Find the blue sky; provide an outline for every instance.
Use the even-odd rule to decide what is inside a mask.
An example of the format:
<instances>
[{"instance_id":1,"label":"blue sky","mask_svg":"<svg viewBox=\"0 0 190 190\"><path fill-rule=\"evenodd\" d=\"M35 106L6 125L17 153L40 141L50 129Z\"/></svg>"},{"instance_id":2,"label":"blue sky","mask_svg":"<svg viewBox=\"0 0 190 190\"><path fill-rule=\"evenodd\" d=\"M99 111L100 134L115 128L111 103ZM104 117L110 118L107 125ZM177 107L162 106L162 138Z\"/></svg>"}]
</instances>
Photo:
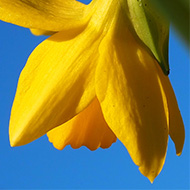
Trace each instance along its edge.
<instances>
[{"instance_id":1,"label":"blue sky","mask_svg":"<svg viewBox=\"0 0 190 190\"><path fill-rule=\"evenodd\" d=\"M170 37L170 66L171 70L170 75L170 79L176 95L184 122L186 131L186 138L183 152L180 157L176 156L173 141L169 140L168 150L165 164L162 171L152 184L138 171L138 167L133 163L125 147L118 141L108 149L99 149L95 151L91 151L84 147L75 150L67 146L62 152L55 149L45 136L27 145L20 147L11 148L9 144L8 133L9 117L19 75L26 62L29 55L32 51L46 37L38 37L34 36L26 29L6 23L0 21L0 189L35 189L48 188L53 189L57 188L66 189L154 189L184 189L190 188L189 179L189 104L189 57L187 49L172 29Z\"/></svg>"}]
</instances>

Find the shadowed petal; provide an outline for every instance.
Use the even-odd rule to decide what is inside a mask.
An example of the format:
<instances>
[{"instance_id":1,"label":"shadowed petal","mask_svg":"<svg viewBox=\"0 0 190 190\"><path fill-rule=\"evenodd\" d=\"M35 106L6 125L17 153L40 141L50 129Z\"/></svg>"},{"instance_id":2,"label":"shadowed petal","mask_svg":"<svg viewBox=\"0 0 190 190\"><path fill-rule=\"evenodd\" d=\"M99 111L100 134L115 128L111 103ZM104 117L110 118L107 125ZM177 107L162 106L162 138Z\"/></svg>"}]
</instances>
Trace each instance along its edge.
<instances>
[{"instance_id":1,"label":"shadowed petal","mask_svg":"<svg viewBox=\"0 0 190 190\"><path fill-rule=\"evenodd\" d=\"M96 65L96 61L98 53L97 49L99 42L98 36L89 29L72 40L67 39L63 39L63 34L60 32L54 35L39 45L33 52L29 58L27 63L21 74L18 84L18 86L11 113L10 124L10 141L12 146L22 145L32 141L47 133L51 129L60 125L70 119L86 107L92 100L95 96L94 83L94 73Z\"/></svg>"},{"instance_id":2,"label":"shadowed petal","mask_svg":"<svg viewBox=\"0 0 190 190\"><path fill-rule=\"evenodd\" d=\"M52 142L55 147L56 148L60 150L64 148L67 145L71 145L73 149L74 148L79 148L82 146L86 146L91 150L95 150L100 147L105 148L111 147L109 146L116 141L116 137L109 127L105 121L98 101L96 97L89 106L84 110L66 123L56 128L55 128L47 133L50 142Z\"/></svg>"},{"instance_id":3,"label":"shadowed petal","mask_svg":"<svg viewBox=\"0 0 190 190\"><path fill-rule=\"evenodd\" d=\"M175 145L176 151L177 156L181 155L184 143L185 137L185 131L183 122L177 102L176 98L169 80L169 78L162 75L160 75L161 77L162 84L164 88L165 92L167 96L167 100L169 108L169 134L173 141Z\"/></svg>"},{"instance_id":4,"label":"shadowed petal","mask_svg":"<svg viewBox=\"0 0 190 190\"><path fill-rule=\"evenodd\" d=\"M30 29L31 33L34 35L38 36L42 35L46 35L49 36L54 34L55 33L57 32L50 31L39 29Z\"/></svg>"},{"instance_id":5,"label":"shadowed petal","mask_svg":"<svg viewBox=\"0 0 190 190\"><path fill-rule=\"evenodd\" d=\"M143 175L147 176L152 183L154 178L159 174L163 166L165 160L168 138L169 129L168 128L169 123L168 116L168 108L166 96L161 83L160 76L163 74L158 64L156 64L153 58L146 52L145 48L140 46L123 23L118 23L118 30L113 33L111 31L101 44L100 48L101 58L96 73L96 92L106 121L119 140L124 144L133 160L139 167L139 169ZM123 22L121 18L119 22Z\"/></svg>"},{"instance_id":6,"label":"shadowed petal","mask_svg":"<svg viewBox=\"0 0 190 190\"><path fill-rule=\"evenodd\" d=\"M89 19L92 11L90 12L91 9L90 6L85 5L75 0L50 0L46 1L42 0L0 0L0 19L4 21L8 22L25 27L30 28L34 28L52 31L56 31L72 29L80 30L79 28L83 27Z\"/></svg>"}]
</instances>

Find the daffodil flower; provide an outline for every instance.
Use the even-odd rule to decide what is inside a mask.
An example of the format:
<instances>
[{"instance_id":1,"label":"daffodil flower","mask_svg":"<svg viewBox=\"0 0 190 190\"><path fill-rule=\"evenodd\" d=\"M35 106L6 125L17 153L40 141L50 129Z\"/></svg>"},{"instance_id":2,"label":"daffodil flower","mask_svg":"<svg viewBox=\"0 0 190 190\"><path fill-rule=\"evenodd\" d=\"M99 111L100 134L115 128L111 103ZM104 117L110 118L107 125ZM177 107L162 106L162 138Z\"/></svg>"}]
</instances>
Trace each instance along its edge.
<instances>
[{"instance_id":1,"label":"daffodil flower","mask_svg":"<svg viewBox=\"0 0 190 190\"><path fill-rule=\"evenodd\" d=\"M0 19L9 22L31 29L34 34L53 34L40 44L31 54L20 76L16 94L12 109L10 121L10 140L11 146L17 146L27 144L47 133L50 141L57 149L62 149L67 145L77 148L84 145L93 151L99 147L107 148L118 139L124 144L135 164L139 166L140 172L152 182L162 169L165 159L169 134L175 144L177 156L181 154L184 141L184 130L183 123L174 93L168 78L163 72L156 58L156 54L151 53L151 47L138 34L140 30L131 20L130 5L133 0L93 0L88 6L73 0L50 0L46 1L40 0L0 0Z\"/></svg>"}]
</instances>

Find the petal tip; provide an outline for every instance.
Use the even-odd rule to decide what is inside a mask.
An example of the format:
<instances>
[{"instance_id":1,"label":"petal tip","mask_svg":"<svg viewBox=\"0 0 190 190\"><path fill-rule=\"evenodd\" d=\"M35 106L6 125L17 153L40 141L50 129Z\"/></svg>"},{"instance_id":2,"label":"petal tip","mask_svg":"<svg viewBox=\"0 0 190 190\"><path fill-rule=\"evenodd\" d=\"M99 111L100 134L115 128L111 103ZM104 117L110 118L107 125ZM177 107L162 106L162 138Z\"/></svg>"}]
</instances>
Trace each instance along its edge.
<instances>
[{"instance_id":1,"label":"petal tip","mask_svg":"<svg viewBox=\"0 0 190 190\"><path fill-rule=\"evenodd\" d=\"M149 180L152 185L153 183L155 178L150 178L148 177Z\"/></svg>"},{"instance_id":2,"label":"petal tip","mask_svg":"<svg viewBox=\"0 0 190 190\"><path fill-rule=\"evenodd\" d=\"M181 156L182 152L183 151L177 152L176 150L176 154L177 156Z\"/></svg>"},{"instance_id":3,"label":"petal tip","mask_svg":"<svg viewBox=\"0 0 190 190\"><path fill-rule=\"evenodd\" d=\"M139 169L142 174L146 177L147 177L151 184L153 184L154 180L154 179L158 176L153 173L149 174L145 174ZM153 174L154 174L154 175L153 176Z\"/></svg>"},{"instance_id":4,"label":"petal tip","mask_svg":"<svg viewBox=\"0 0 190 190\"><path fill-rule=\"evenodd\" d=\"M10 146L13 147L20 146L30 143L31 141L28 136L30 136L26 134L25 135L23 131L16 131L10 130L13 128L10 128L9 131L9 136Z\"/></svg>"},{"instance_id":5,"label":"petal tip","mask_svg":"<svg viewBox=\"0 0 190 190\"><path fill-rule=\"evenodd\" d=\"M19 146L19 140L18 142L17 138L13 138L11 137L9 138L10 144L10 146L13 147Z\"/></svg>"},{"instance_id":6,"label":"petal tip","mask_svg":"<svg viewBox=\"0 0 190 190\"><path fill-rule=\"evenodd\" d=\"M141 167L140 165L139 170L143 176L144 174L145 178L146 176L152 185L155 179L159 174L160 173L162 168L156 169L150 169L146 170L148 169L142 166Z\"/></svg>"}]
</instances>

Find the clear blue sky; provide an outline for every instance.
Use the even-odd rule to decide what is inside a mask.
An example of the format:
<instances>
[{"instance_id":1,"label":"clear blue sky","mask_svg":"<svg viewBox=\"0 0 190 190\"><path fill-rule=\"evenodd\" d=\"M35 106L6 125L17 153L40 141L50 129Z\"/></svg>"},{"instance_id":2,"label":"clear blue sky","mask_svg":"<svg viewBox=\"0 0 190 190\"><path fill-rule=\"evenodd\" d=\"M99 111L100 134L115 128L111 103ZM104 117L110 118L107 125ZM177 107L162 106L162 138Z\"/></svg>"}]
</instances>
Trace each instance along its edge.
<instances>
[{"instance_id":1,"label":"clear blue sky","mask_svg":"<svg viewBox=\"0 0 190 190\"><path fill-rule=\"evenodd\" d=\"M75 150L67 146L62 152L55 149L45 136L27 145L21 147L11 148L9 144L8 133L9 117L19 75L29 55L32 51L44 38L34 36L26 29L6 23L0 21L0 189L12 189L46 188L54 189L56 188L65 189L120 189L185 189L190 188L189 181L189 123L189 76L189 58L188 51L176 35L173 30L171 31L170 42L170 66L171 70L170 77L178 102L184 122L186 131L186 139L183 152L180 157L176 157L173 141L169 140L168 150L165 164L162 171L152 184L138 171L138 167L131 160L125 147L118 141L107 150L99 149L95 151L91 151L84 147Z\"/></svg>"}]
</instances>

